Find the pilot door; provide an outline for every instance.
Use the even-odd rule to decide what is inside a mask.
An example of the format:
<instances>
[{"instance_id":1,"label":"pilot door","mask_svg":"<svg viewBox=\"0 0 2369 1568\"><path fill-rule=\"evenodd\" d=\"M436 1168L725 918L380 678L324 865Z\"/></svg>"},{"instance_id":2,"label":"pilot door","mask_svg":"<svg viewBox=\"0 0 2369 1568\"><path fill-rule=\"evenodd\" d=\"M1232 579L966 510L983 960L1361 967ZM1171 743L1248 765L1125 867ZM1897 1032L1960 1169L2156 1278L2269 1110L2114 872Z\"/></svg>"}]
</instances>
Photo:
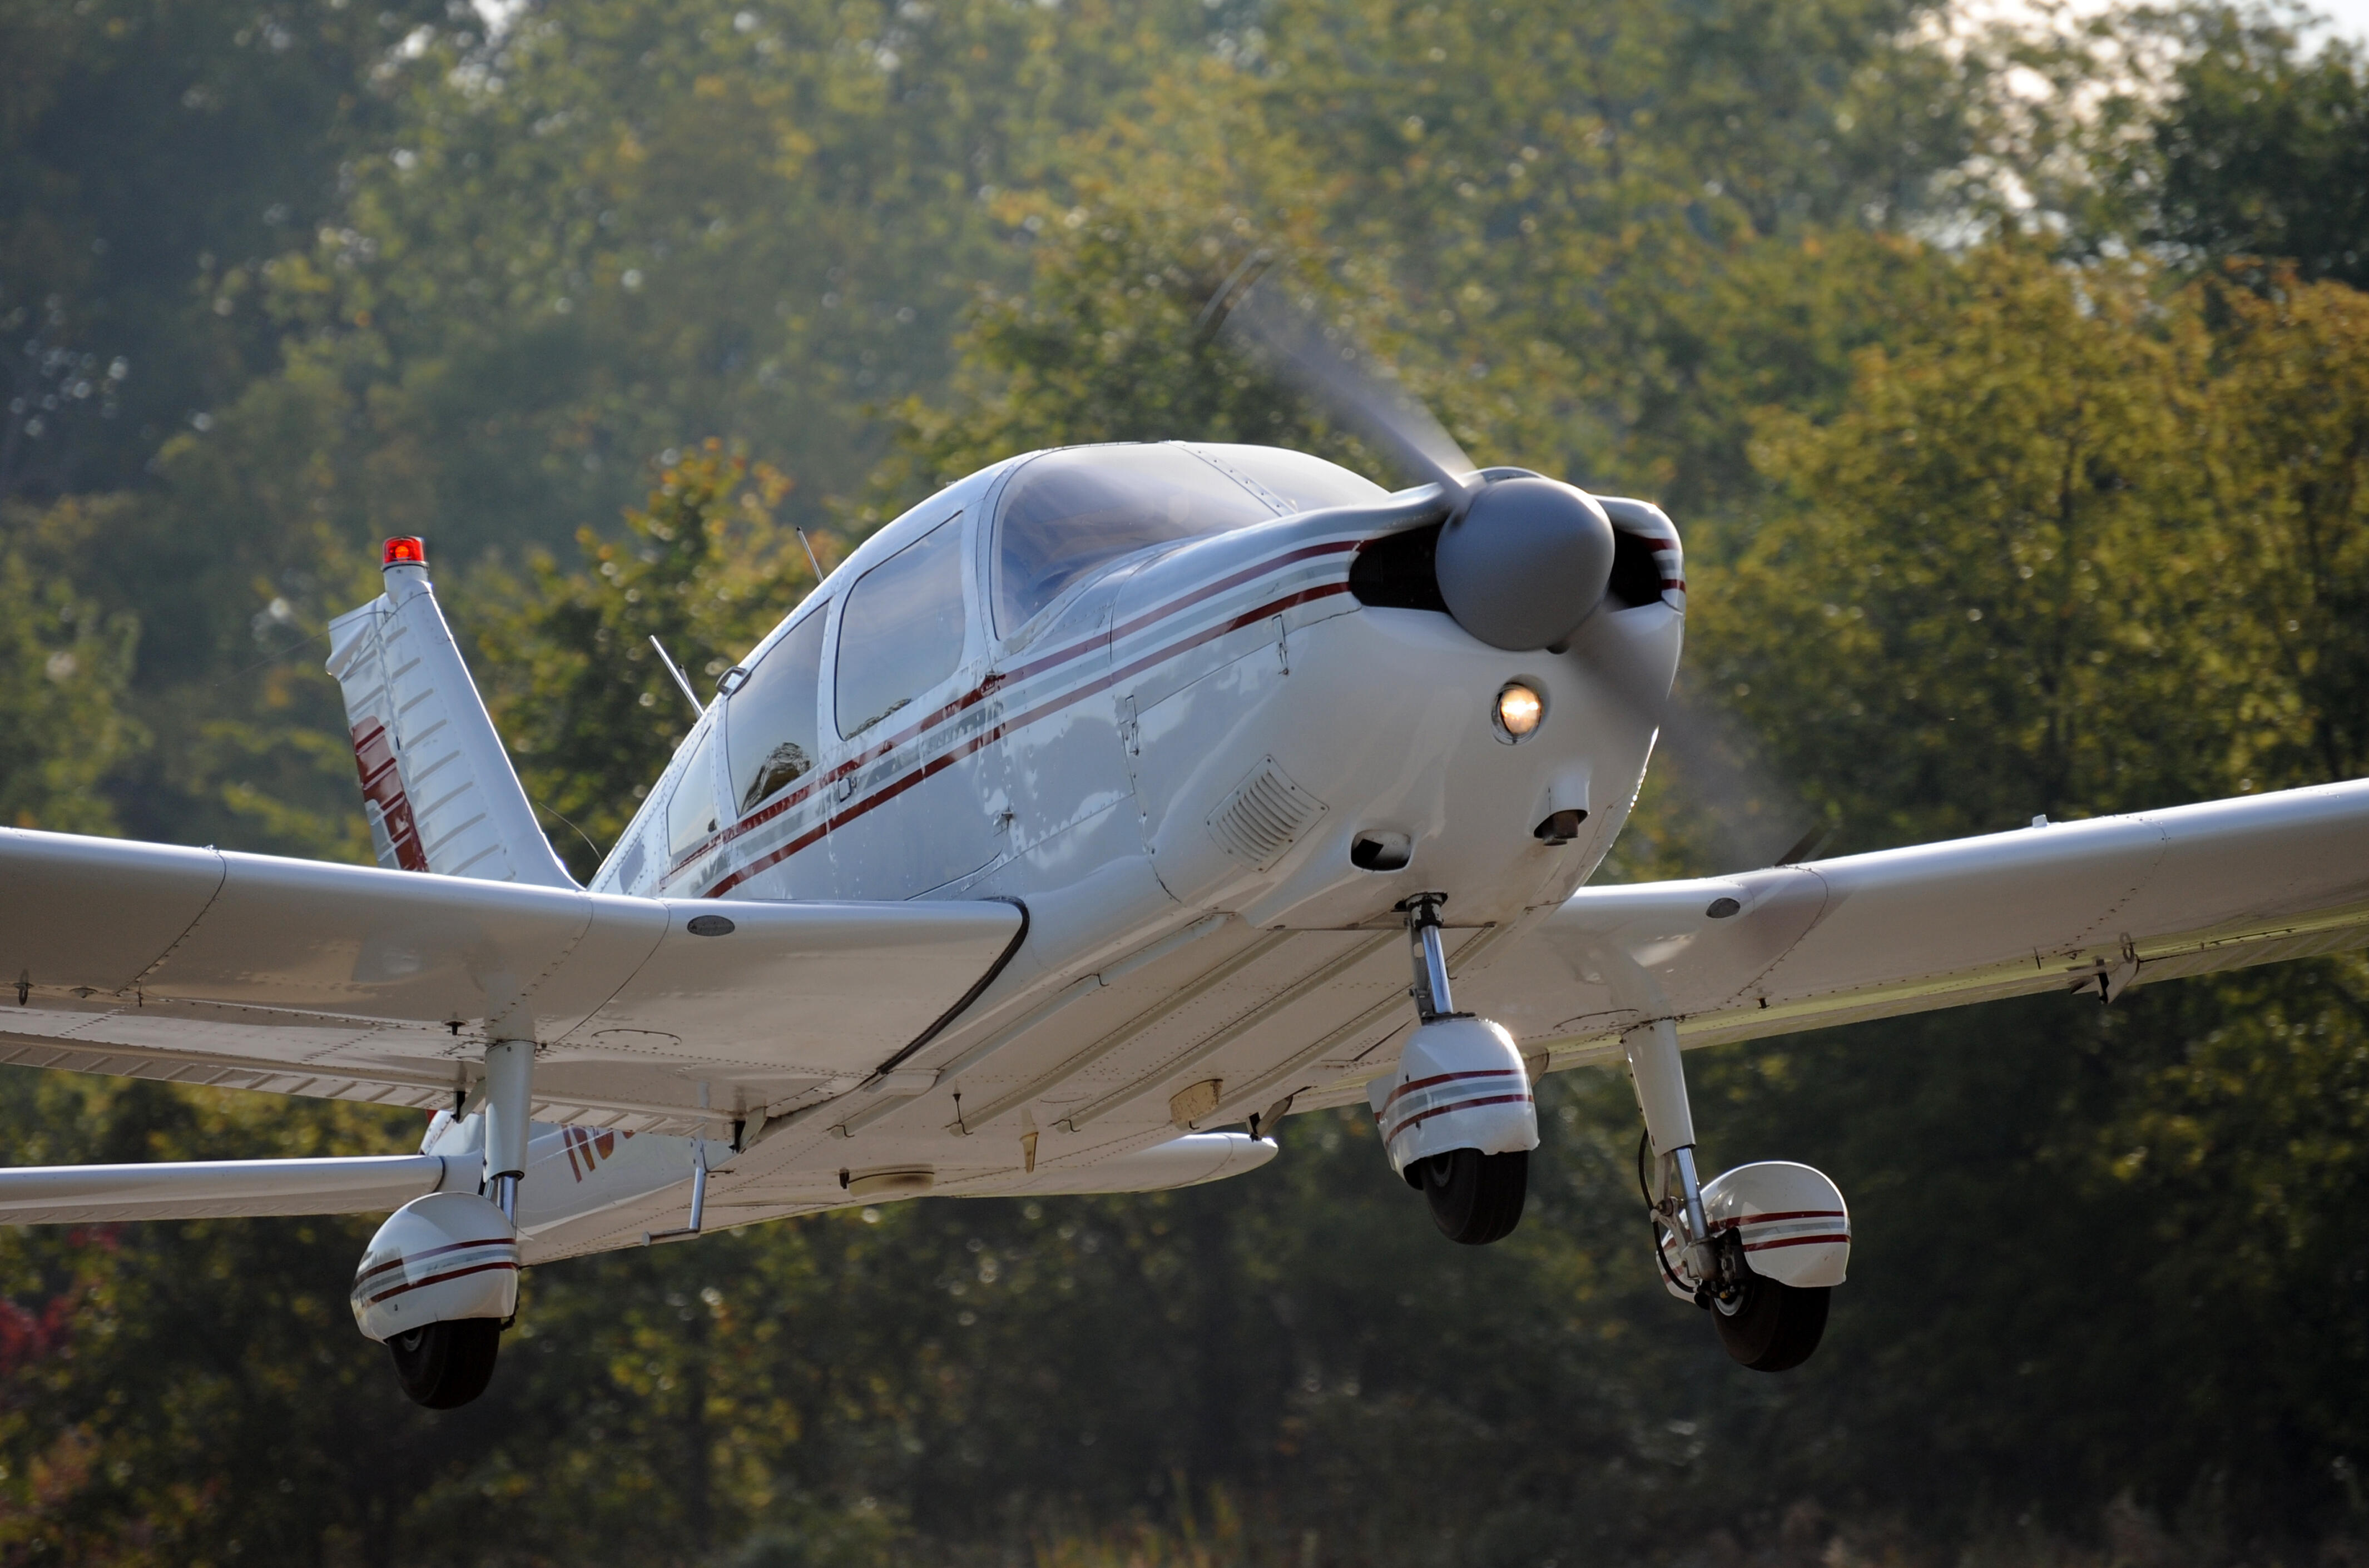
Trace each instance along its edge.
<instances>
[{"instance_id":1,"label":"pilot door","mask_svg":"<svg viewBox=\"0 0 2369 1568\"><path fill-rule=\"evenodd\" d=\"M828 844L836 897L864 899L902 899L949 887L992 865L1005 852L1008 821L1001 748L992 744L997 706L979 691L986 646L971 581L971 514L955 510L858 577L837 605L825 670L830 747Z\"/></svg>"}]
</instances>

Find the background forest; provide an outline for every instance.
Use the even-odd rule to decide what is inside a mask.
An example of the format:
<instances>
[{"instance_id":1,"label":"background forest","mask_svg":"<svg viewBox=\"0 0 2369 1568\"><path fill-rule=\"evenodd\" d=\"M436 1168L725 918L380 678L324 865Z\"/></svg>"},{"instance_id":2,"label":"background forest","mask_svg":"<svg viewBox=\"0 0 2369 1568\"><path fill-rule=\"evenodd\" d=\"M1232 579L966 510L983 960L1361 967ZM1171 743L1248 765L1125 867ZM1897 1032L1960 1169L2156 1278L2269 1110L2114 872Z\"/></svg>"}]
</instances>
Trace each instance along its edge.
<instances>
[{"instance_id":1,"label":"background forest","mask_svg":"<svg viewBox=\"0 0 2369 1568\"><path fill-rule=\"evenodd\" d=\"M1691 697L1721 721L1665 752L1608 879L1761 864L1815 821L1839 851L2362 775L2369 732L2369 63L2282 16L2214 8L2032 14L2010 29L1913 0L535 0L483 13L445 0L0 0L0 818L16 824L363 861L369 856L323 625L375 591L377 540L417 532L558 849L588 872L681 732L679 698L644 655L647 632L719 670L812 583L793 525L832 556L945 477L1034 445L1142 436L1290 441L1390 475L1191 325L1217 283L1254 249L1276 251L1420 388L1474 453L1665 503L1689 543ZM1800 1157L1833 1173L1856 1207L1860 1243L1820 1356L1781 1379L1743 1371L1655 1284L1629 1166L1636 1116L1623 1081L1589 1071L1550 1082L1530 1211L1512 1241L1477 1256L1440 1241L1356 1116L1295 1117L1276 1166L1230 1185L1127 1199L906 1203L537 1270L491 1395L452 1415L409 1407L343 1301L367 1219L0 1230L0 1564L2359 1564L2369 1561L2369 969L2357 956L2137 990L2111 1008L2050 997L1710 1052L1691 1063L1711 1163ZM360 1152L412 1147L413 1116L7 1070L0 1106L9 1163Z\"/></svg>"}]
</instances>

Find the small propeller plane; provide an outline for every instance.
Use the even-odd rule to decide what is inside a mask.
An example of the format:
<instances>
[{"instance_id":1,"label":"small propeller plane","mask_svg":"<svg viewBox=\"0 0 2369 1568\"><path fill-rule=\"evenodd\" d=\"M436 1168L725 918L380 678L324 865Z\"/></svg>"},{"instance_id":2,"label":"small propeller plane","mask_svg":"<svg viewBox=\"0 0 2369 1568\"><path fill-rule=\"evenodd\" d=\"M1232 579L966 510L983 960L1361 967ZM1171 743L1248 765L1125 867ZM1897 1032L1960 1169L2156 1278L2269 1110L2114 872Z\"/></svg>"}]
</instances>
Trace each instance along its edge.
<instances>
[{"instance_id":1,"label":"small propeller plane","mask_svg":"<svg viewBox=\"0 0 2369 1568\"><path fill-rule=\"evenodd\" d=\"M1394 492L1334 464L1281 448L1162 441L1043 451L996 463L871 535L715 685L670 765L588 887L576 885L545 840L437 604L420 540L386 543L383 595L332 626L377 867L20 830L0 830L0 966L15 982L0 1062L416 1107L433 1113L417 1155L0 1170L0 1220L21 1223L393 1211L360 1261L350 1304L419 1403L452 1408L487 1386L524 1265L899 1197L1149 1191L1248 1173L1274 1157L1286 1114L1367 1104L1390 1162L1453 1242L1496 1242L1520 1219L1542 1073L1625 1061L1642 1111L1657 1272L1746 1367L1783 1370L1815 1349L1850 1249L1843 1195L1808 1165L1764 1162L1702 1177L1681 1050L2050 990L2112 999L2140 982L2340 950L2369 942L2369 781L2340 784L1698 879L1588 887L1639 792L1679 658L1687 589L1678 532L1661 509L1512 468L1476 468L1421 411L1331 385L1330 389L1422 483Z\"/></svg>"}]
</instances>

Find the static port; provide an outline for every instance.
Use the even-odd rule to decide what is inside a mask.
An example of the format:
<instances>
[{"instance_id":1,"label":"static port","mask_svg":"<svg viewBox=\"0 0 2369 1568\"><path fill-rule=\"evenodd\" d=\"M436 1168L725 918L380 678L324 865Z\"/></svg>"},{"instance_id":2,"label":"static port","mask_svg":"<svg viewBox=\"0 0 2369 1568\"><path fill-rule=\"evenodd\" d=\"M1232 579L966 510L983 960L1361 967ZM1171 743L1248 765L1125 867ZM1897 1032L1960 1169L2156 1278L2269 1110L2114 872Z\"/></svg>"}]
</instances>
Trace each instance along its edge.
<instances>
[{"instance_id":1,"label":"static port","mask_svg":"<svg viewBox=\"0 0 2369 1568\"><path fill-rule=\"evenodd\" d=\"M1535 837L1551 845L1567 844L1577 837L1582 824L1585 821L1588 813L1584 809L1573 808L1554 811L1539 822L1534 831Z\"/></svg>"},{"instance_id":2,"label":"static port","mask_svg":"<svg viewBox=\"0 0 2369 1568\"><path fill-rule=\"evenodd\" d=\"M1537 729L1543 717L1545 703L1538 692L1522 681L1506 683L1497 695L1494 705L1494 719L1501 736L1509 741L1519 742Z\"/></svg>"},{"instance_id":3,"label":"static port","mask_svg":"<svg viewBox=\"0 0 2369 1568\"><path fill-rule=\"evenodd\" d=\"M1408 834L1388 830L1370 830L1358 832L1353 839L1350 848L1352 864L1363 871L1388 872L1402 869L1412 861L1412 840Z\"/></svg>"}]
</instances>

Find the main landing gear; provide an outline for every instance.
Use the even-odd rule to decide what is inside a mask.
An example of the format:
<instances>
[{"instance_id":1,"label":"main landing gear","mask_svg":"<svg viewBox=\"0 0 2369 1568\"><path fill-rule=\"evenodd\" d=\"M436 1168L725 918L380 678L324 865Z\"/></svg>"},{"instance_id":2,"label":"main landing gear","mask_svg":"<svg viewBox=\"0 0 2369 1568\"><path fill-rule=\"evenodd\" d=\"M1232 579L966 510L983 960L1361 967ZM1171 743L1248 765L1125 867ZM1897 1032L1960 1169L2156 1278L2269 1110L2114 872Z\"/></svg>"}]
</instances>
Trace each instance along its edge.
<instances>
[{"instance_id":1,"label":"main landing gear","mask_svg":"<svg viewBox=\"0 0 2369 1568\"><path fill-rule=\"evenodd\" d=\"M1798 1367L1816 1350L1825 1331L1832 1288L1845 1278L1849 1242L1849 1219L1839 1191L1826 1176L1805 1165L1773 1161L1740 1166L1703 1185L1697 1176L1694 1135L1674 1022L1665 1019L1628 1032L1624 1043L1646 1129L1639 1150L1639 1178L1653 1227L1656 1262L1671 1293L1710 1312L1722 1345L1734 1360L1752 1369L1775 1372Z\"/></svg>"},{"instance_id":2,"label":"main landing gear","mask_svg":"<svg viewBox=\"0 0 2369 1568\"><path fill-rule=\"evenodd\" d=\"M1517 1226L1526 1200L1529 1150L1538 1145L1536 1115L1527 1070L1507 1032L1495 1024L1454 1010L1439 930L1440 894L1423 894L1404 904L1413 958L1413 988L1420 1023L1405 1047L1396 1072L1370 1085L1369 1095L1393 1169L1425 1196L1436 1224L1451 1242L1478 1245L1500 1241Z\"/></svg>"},{"instance_id":3,"label":"main landing gear","mask_svg":"<svg viewBox=\"0 0 2369 1568\"><path fill-rule=\"evenodd\" d=\"M486 1389L498 1360L500 1334L517 1310L519 1257L516 1200L526 1166L532 1047L527 1040L497 1041L486 1051L485 1113L460 1125L476 1124L484 1138L484 1194L458 1191L432 1193L400 1207L374 1234L357 1272L349 1301L363 1334L387 1345L401 1388L414 1402L430 1409L451 1409L471 1402Z\"/></svg>"},{"instance_id":4,"label":"main landing gear","mask_svg":"<svg viewBox=\"0 0 2369 1568\"><path fill-rule=\"evenodd\" d=\"M387 1339L400 1385L406 1396L426 1408L440 1410L456 1408L475 1400L488 1386L497 1363L502 1325L500 1319L471 1318L425 1324L397 1333Z\"/></svg>"}]
</instances>

